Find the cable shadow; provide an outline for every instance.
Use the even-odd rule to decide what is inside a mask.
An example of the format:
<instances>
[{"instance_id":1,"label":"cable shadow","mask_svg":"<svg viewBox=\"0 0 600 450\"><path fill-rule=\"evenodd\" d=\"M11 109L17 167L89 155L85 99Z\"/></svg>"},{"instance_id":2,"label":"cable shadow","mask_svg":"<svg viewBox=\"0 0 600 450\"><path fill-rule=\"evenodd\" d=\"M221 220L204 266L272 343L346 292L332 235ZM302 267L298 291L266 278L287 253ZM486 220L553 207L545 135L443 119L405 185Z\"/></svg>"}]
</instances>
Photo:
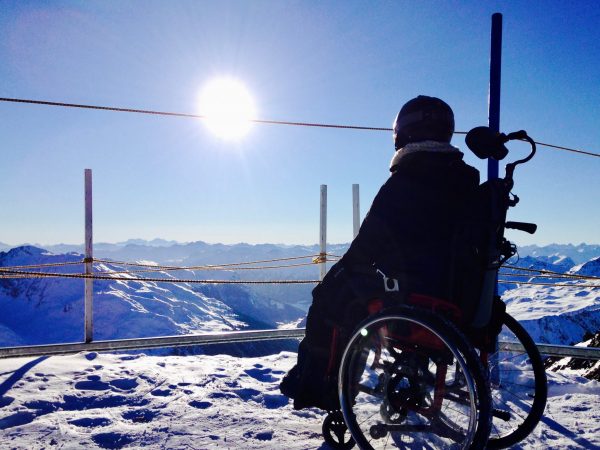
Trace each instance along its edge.
<instances>
[{"instance_id":1,"label":"cable shadow","mask_svg":"<svg viewBox=\"0 0 600 450\"><path fill-rule=\"evenodd\" d=\"M17 382L21 380L26 373L32 368L38 364L42 362L48 358L48 356L43 356L28 362L18 369L14 371L10 377L0 384L0 397L4 396Z\"/></svg>"},{"instance_id":2,"label":"cable shadow","mask_svg":"<svg viewBox=\"0 0 600 450\"><path fill-rule=\"evenodd\" d=\"M595 450L600 450L600 446L599 446L580 436L579 436L574 432L568 429L554 420L550 418L546 417L542 417L541 421L546 425L553 430L558 432L562 434L566 437L574 441L583 448Z\"/></svg>"}]
</instances>

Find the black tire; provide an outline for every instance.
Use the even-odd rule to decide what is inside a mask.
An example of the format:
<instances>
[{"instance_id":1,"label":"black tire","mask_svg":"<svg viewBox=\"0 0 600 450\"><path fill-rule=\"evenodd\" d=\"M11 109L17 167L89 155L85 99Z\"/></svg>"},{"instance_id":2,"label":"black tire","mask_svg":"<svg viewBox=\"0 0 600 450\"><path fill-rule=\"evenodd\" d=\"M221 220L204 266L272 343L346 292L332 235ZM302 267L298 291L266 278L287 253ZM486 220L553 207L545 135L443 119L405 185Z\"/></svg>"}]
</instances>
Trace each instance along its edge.
<instances>
[{"instance_id":1,"label":"black tire","mask_svg":"<svg viewBox=\"0 0 600 450\"><path fill-rule=\"evenodd\" d=\"M500 348L495 356L490 354L489 359L492 382L491 386L493 406L493 421L488 448L497 449L509 447L525 439L534 429L542 417L547 400L547 379L542 358L536 345L524 328L511 316L505 312L503 319L503 326L500 336ZM515 340L524 347L524 352L503 350L501 345L503 341L513 341ZM518 385L511 382L511 373L519 375L520 381ZM494 366L499 367L499 385L494 379ZM511 418L502 418L502 414L506 415L511 413ZM515 403L510 402L511 397L515 399Z\"/></svg>"},{"instance_id":2,"label":"black tire","mask_svg":"<svg viewBox=\"0 0 600 450\"><path fill-rule=\"evenodd\" d=\"M491 426L491 400L487 374L476 351L454 325L444 318L424 310L403 306L389 309L368 318L355 330L345 350L340 367L339 380L339 397L345 421L354 439L362 450L370 450L383 444L387 448L405 448L404 435L408 440L425 439L428 445L439 448L443 439L456 440L463 431L467 437L457 445L463 448L482 449L486 446ZM411 368L410 362L404 366L398 366L397 362L406 354L411 357L411 348L397 352L396 359L383 362L370 363L382 359L377 350L376 338L368 342L369 337L383 329L387 330L402 324L408 324L428 330L445 345L443 352L438 350L437 355L448 354L451 358L445 363L440 363L444 356L436 356L437 362L433 365L434 356L426 356L426 367L436 367L436 376L439 365L454 368L455 381L460 378L460 387L456 388L444 381L447 397L442 398L452 406L440 412L439 418L431 419L426 431L421 431L422 425L406 422L401 426L407 411L398 409L391 411L388 401L389 395L398 395L391 401L402 404L398 397L413 395L409 402L419 398L412 394L411 387L405 387L410 375L396 375L400 367ZM357 378L376 380L386 378L385 384L378 380L376 387L368 386ZM432 405L435 398L428 394L420 399L423 405ZM469 424L465 428L464 423L457 423L443 412L448 411ZM454 413L454 407L461 407L468 411L466 419L459 413ZM431 379L431 372L418 369L418 376ZM380 416L369 415L381 401ZM427 388L431 392L437 393L431 381ZM421 412L412 414L418 421ZM382 367L383 375L378 375L377 370ZM368 415L369 421L361 420ZM391 383L397 383L391 390ZM364 413L360 408L369 409ZM415 382L421 384L418 377ZM370 374L366 373L374 367Z\"/></svg>"}]
</instances>

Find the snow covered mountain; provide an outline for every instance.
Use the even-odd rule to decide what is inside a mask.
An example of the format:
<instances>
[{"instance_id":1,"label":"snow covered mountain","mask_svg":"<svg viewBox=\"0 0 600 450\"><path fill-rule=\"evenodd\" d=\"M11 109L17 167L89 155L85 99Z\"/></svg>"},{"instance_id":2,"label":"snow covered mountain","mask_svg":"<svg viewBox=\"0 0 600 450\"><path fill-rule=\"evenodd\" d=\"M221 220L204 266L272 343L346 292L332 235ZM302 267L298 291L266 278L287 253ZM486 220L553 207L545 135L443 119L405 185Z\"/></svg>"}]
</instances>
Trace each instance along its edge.
<instances>
[{"instance_id":1,"label":"snow covered mountain","mask_svg":"<svg viewBox=\"0 0 600 450\"><path fill-rule=\"evenodd\" d=\"M175 334L216 330L251 328L271 328L300 319L305 313L311 298L312 284L290 285L251 285L173 284L116 280L94 282L96 339ZM507 304L509 312L522 322L537 342L568 344L580 342L585 334L600 331L600 289L590 287L599 283L595 280L567 279L512 269L502 269L500 292ZM0 340L9 343L37 343L82 340L83 281L59 279L0 279ZM271 244L254 245L244 244L230 245L195 242L171 245L109 244L95 257L132 261L154 261L162 264L195 265L269 260L318 254L317 246L287 246ZM289 261L292 267L245 271L155 272L143 276L211 279L294 280L318 278L318 266L295 264L309 262L311 258ZM563 255L527 256L515 263L518 267L600 278L600 257L577 265L575 261ZM80 253L55 254L27 245L0 254L0 266L9 266L82 260ZM115 263L104 263L95 267L107 274L127 270L126 266ZM345 245L330 246L330 252L340 255L345 251ZM59 270L70 272L81 271L81 266L68 266ZM288 261L276 261L266 266L287 265ZM528 285L529 281L546 285ZM513 277L517 272L526 276Z\"/></svg>"},{"instance_id":2,"label":"snow covered mountain","mask_svg":"<svg viewBox=\"0 0 600 450\"><path fill-rule=\"evenodd\" d=\"M138 238L119 243L94 243L94 257L121 261L134 261L138 260L153 261L159 264L190 266L209 264L223 264L310 256L304 259L279 262L274 262L269 266L295 264L291 267L272 268L267 270L203 272L207 278L218 279L277 280L282 279L298 280L303 279L316 280L319 276L319 268L315 265L298 266L297 263L307 263L311 261L310 255L318 255L319 247L315 245L248 244L244 243L230 245L226 244L211 244L200 241L185 243L161 240L145 241ZM314 286L310 284L302 285L258 285L246 286L246 290L256 297L292 306L306 311L311 301L311 291ZM42 247L53 253L68 253L72 252L83 253L83 245L58 244ZM342 255L347 249L349 244L329 244L327 251L335 255Z\"/></svg>"},{"instance_id":3,"label":"snow covered mountain","mask_svg":"<svg viewBox=\"0 0 600 450\"><path fill-rule=\"evenodd\" d=\"M567 374L572 375L582 376L592 380L600 381L600 360L595 360L577 359L568 357L566 358L552 358L545 363L546 367L550 370ZM576 345L579 347L587 347L600 348L600 331L593 335L588 333L584 338L584 341Z\"/></svg>"},{"instance_id":4,"label":"snow covered mountain","mask_svg":"<svg viewBox=\"0 0 600 450\"><path fill-rule=\"evenodd\" d=\"M505 267L500 271L498 291L501 295L507 290L516 288L519 281L551 283L556 283L561 281L561 277L551 277L547 275L542 275L531 272L510 268L515 267L540 271L541 270L563 274L569 271L575 266L575 262L567 256L543 256L537 257L527 256L523 258L519 258L517 262L511 264L507 264L509 267Z\"/></svg>"},{"instance_id":5,"label":"snow covered mountain","mask_svg":"<svg viewBox=\"0 0 600 450\"><path fill-rule=\"evenodd\" d=\"M303 314L289 306L269 303L256 298L238 286L228 286L220 288L202 284L176 284L151 281L95 280L94 285L94 336L96 340L155 336L255 328L272 328L276 326L276 319L282 321L295 319ZM83 336L83 280L58 278L0 278L0 346L81 341ZM81 261L82 255L74 253L56 255L32 246L24 246L0 253L0 267L55 263L69 263ZM126 269L121 266L109 263L95 264L95 269L108 277ZM173 277L190 279L196 277L192 271L182 273L152 272L151 277L167 279ZM52 268L52 272L74 273L82 271L82 265L68 265Z\"/></svg>"},{"instance_id":6,"label":"snow covered mountain","mask_svg":"<svg viewBox=\"0 0 600 450\"><path fill-rule=\"evenodd\" d=\"M575 263L580 264L585 262L600 255L600 245L582 243L577 245L569 244L552 244L544 246L533 245L519 246L519 254L522 256L532 256L537 258L545 256L552 257L567 257L572 259Z\"/></svg>"},{"instance_id":7,"label":"snow covered mountain","mask_svg":"<svg viewBox=\"0 0 600 450\"><path fill-rule=\"evenodd\" d=\"M572 279L546 278L534 273L527 279L520 279L521 282L535 282L546 283L549 285L533 285L514 283L505 286L506 290L502 294L502 299L506 302L509 313L515 316L533 337L536 342L571 345L582 341L584 336L589 333L597 333L600 329L600 289L593 286L600 286L600 258L595 258L586 263L575 266L568 270L557 270L558 264L550 264L550 270L575 275L584 275L588 277L595 277L599 279ZM519 262L519 267L533 267L541 269L548 269L548 263L543 261L536 263L532 258L529 265L524 261Z\"/></svg>"}]
</instances>

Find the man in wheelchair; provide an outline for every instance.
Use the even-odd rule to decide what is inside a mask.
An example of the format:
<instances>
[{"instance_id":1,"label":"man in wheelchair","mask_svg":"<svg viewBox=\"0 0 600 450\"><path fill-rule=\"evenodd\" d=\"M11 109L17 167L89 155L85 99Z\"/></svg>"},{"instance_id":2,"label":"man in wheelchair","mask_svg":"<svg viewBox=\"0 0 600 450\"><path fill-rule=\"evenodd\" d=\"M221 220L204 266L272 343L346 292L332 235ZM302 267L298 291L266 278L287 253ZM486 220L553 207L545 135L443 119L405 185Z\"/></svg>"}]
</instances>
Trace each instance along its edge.
<instances>
[{"instance_id":1,"label":"man in wheelchair","mask_svg":"<svg viewBox=\"0 0 600 450\"><path fill-rule=\"evenodd\" d=\"M452 110L444 101L433 97L419 96L404 104L394 122L395 153L390 164L390 177L378 192L362 224L359 232L346 253L329 271L322 282L313 291L313 301L307 316L306 335L300 344L297 363L284 378L280 386L281 392L294 400L294 409L316 407L331 411L339 408L336 389L337 370L347 335L363 319L369 314L369 300L385 295L401 302L411 293L451 300L455 297L456 284L453 271L455 254L457 225L463 221L479 183L479 172L464 162L462 153L450 143L454 130L454 118Z\"/></svg>"}]
</instances>

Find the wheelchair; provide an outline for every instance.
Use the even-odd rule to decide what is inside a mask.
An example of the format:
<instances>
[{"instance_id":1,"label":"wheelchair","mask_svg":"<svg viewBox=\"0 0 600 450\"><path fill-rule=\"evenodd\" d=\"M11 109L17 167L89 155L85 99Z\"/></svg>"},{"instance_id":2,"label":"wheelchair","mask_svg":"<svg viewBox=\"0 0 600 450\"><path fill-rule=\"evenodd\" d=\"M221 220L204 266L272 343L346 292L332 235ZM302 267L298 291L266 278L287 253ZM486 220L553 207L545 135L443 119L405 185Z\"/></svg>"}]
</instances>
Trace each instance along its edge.
<instances>
[{"instance_id":1,"label":"wheelchair","mask_svg":"<svg viewBox=\"0 0 600 450\"><path fill-rule=\"evenodd\" d=\"M525 140L531 144L531 152L526 158L506 165L506 177L482 184L483 219L478 224L477 239L484 261L478 286L479 308L467 324L458 306L448 301L414 293L400 301L389 288L391 280L383 274L386 295L368 302L369 316L350 333L343 351L338 357L337 387L340 409L329 412L323 423L324 440L334 448L349 449L357 445L362 449L459 449L506 448L522 440L536 427L543 414L547 397L547 380L541 356L532 339L517 321L505 312L504 304L494 294L498 268L516 253L516 247L504 238L505 228L512 228L533 233L537 227L533 224L506 221L506 211L518 202L518 197L511 195L515 165L529 161L536 152L535 144L523 130L509 135L498 134L489 144L491 154L476 156L502 159L508 152L503 143L513 139Z\"/></svg>"}]
</instances>

